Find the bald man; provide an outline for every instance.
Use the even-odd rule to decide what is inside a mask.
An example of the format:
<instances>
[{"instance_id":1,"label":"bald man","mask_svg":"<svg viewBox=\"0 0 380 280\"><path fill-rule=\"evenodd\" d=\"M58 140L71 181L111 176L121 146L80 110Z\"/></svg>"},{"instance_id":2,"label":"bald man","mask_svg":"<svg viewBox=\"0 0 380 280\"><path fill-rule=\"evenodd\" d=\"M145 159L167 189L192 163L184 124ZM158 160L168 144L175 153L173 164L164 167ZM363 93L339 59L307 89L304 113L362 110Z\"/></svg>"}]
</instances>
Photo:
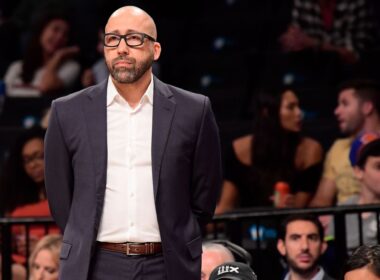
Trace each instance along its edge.
<instances>
[{"instance_id":1,"label":"bald man","mask_svg":"<svg viewBox=\"0 0 380 280\"><path fill-rule=\"evenodd\" d=\"M126 6L115 11L110 17L105 27L104 46L104 56L110 72L109 78L100 84L72 94L54 101L45 142L46 186L50 207L55 220L64 233L60 266L60 280L118 280L143 279L156 280L200 279L202 243L201 229L212 217L221 183L220 145L217 127L208 98L164 83L152 75L152 63L159 58L161 50L154 21L145 11L133 6Z\"/></svg>"},{"instance_id":2,"label":"bald man","mask_svg":"<svg viewBox=\"0 0 380 280\"><path fill-rule=\"evenodd\" d=\"M235 259L231 251L226 247L220 244L209 242L205 242L202 246L202 257L201 276L201 280L209 280L212 271L218 266L223 264L227 262L234 262Z\"/></svg>"}]
</instances>

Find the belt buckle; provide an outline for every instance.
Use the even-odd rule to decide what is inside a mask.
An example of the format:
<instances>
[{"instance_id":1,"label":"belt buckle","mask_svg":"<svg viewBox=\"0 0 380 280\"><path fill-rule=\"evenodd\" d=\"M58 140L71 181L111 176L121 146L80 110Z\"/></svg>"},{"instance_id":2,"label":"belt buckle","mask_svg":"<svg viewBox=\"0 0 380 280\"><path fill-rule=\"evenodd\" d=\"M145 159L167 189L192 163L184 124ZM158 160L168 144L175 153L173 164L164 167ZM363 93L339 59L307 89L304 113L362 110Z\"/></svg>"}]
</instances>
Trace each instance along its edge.
<instances>
[{"instance_id":1,"label":"belt buckle","mask_svg":"<svg viewBox=\"0 0 380 280\"><path fill-rule=\"evenodd\" d=\"M128 242L127 244L126 242L126 255L131 256L139 255L140 254L132 253L130 252L131 248L130 250L130 245L135 245L139 243L132 243Z\"/></svg>"}]
</instances>

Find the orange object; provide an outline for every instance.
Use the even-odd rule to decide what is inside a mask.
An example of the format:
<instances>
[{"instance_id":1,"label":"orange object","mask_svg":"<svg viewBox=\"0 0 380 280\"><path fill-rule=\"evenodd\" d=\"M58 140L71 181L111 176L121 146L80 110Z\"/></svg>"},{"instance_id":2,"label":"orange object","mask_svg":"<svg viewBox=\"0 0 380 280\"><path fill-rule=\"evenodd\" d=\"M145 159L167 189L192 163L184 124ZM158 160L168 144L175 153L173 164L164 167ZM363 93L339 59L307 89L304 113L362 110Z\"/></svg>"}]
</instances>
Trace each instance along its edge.
<instances>
[{"instance_id":1,"label":"orange object","mask_svg":"<svg viewBox=\"0 0 380 280\"><path fill-rule=\"evenodd\" d=\"M274 187L274 206L277 207L285 207L285 201L286 197L290 192L290 187L288 183L281 181L280 181L276 183Z\"/></svg>"}]
</instances>

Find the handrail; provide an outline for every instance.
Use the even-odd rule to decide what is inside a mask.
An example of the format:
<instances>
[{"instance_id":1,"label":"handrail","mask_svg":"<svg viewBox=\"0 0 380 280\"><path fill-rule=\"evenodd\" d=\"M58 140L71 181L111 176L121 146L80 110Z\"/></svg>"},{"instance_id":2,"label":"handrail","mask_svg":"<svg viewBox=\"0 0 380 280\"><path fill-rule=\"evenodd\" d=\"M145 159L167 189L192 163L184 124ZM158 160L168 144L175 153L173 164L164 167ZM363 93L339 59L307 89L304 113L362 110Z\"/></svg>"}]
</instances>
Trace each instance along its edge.
<instances>
[{"instance_id":1,"label":"handrail","mask_svg":"<svg viewBox=\"0 0 380 280\"><path fill-rule=\"evenodd\" d=\"M345 223L345 215L351 213L376 212L378 219L380 214L380 204L374 204L372 205L349 205L332 207L316 208L294 209L285 208L281 209L248 208L242 209L236 209L227 213L216 215L213 218L213 223L227 223L227 226L239 228L241 222L253 219L260 220L266 218L280 218L288 215L297 214L332 215L334 215L335 227L335 234L340 237L336 244L337 252L340 254L337 259L339 263L343 262L346 256ZM0 218L1 241L2 269L2 279L11 279L11 263L12 245L12 225L23 225L28 228L32 225L42 225L47 226L54 223L53 218L44 217L32 218L34 217L12 218ZM241 237L241 232L239 237L239 235L229 239L238 245ZM378 238L380 242L380 229L378 232Z\"/></svg>"},{"instance_id":2,"label":"handrail","mask_svg":"<svg viewBox=\"0 0 380 280\"><path fill-rule=\"evenodd\" d=\"M213 217L213 221L220 222L218 221L223 221L239 219L243 219L258 218L272 216L285 216L295 214L307 214L324 215L333 214L337 212L350 213L373 212L380 211L380 204L370 204L366 205L347 205L331 207L311 208L306 208L302 209L296 208L266 209L250 208L241 208L230 211L223 214L218 214Z\"/></svg>"}]
</instances>

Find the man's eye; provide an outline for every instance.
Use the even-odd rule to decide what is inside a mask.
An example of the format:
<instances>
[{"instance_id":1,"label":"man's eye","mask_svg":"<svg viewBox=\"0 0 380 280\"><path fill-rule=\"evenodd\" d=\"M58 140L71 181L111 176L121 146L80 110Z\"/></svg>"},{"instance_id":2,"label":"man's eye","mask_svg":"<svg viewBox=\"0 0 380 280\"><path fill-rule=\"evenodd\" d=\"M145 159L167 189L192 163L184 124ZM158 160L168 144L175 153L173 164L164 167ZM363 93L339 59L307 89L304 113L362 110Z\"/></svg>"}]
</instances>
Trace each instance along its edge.
<instances>
[{"instance_id":1,"label":"man's eye","mask_svg":"<svg viewBox=\"0 0 380 280\"><path fill-rule=\"evenodd\" d=\"M128 40L135 41L140 41L141 39L142 38L138 35L130 35L129 37L128 35Z\"/></svg>"},{"instance_id":2,"label":"man's eye","mask_svg":"<svg viewBox=\"0 0 380 280\"><path fill-rule=\"evenodd\" d=\"M109 41L114 41L118 40L118 37L116 36L110 36L109 39Z\"/></svg>"}]
</instances>

